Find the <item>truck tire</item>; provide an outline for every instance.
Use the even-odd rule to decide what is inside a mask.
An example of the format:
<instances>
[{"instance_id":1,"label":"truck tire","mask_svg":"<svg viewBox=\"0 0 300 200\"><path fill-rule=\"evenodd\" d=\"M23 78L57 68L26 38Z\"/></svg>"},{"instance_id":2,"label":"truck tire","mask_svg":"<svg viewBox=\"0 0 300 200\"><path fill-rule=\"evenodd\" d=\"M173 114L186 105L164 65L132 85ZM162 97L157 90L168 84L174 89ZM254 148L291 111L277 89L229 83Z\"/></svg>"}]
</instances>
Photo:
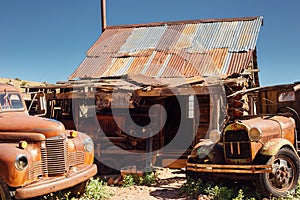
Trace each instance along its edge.
<instances>
[{"instance_id":1,"label":"truck tire","mask_svg":"<svg viewBox=\"0 0 300 200\"><path fill-rule=\"evenodd\" d=\"M78 198L84 195L84 194L86 190L86 186L88 185L89 181L88 179L87 181L85 181L76 185L69 189L70 193L71 191L70 195L71 197L75 197Z\"/></svg>"},{"instance_id":2,"label":"truck tire","mask_svg":"<svg viewBox=\"0 0 300 200\"><path fill-rule=\"evenodd\" d=\"M0 178L0 199L3 200L10 200L12 199L10 193L9 189L6 183Z\"/></svg>"},{"instance_id":3,"label":"truck tire","mask_svg":"<svg viewBox=\"0 0 300 200\"><path fill-rule=\"evenodd\" d=\"M190 181L196 182L207 183L211 183L215 181L214 177L209 173L201 173L187 170L186 173L186 179Z\"/></svg>"},{"instance_id":4,"label":"truck tire","mask_svg":"<svg viewBox=\"0 0 300 200\"><path fill-rule=\"evenodd\" d=\"M298 183L300 169L299 171L299 164L300 164L298 156L291 149L287 148L283 148L279 150L276 156L269 159L268 164L272 164L272 172L270 173L258 174L258 183L257 188L263 196L268 197L272 196L273 197L278 197L286 195L290 191L294 191Z\"/></svg>"},{"instance_id":5,"label":"truck tire","mask_svg":"<svg viewBox=\"0 0 300 200\"><path fill-rule=\"evenodd\" d=\"M120 173L119 169L115 169L111 167L117 166L115 167L119 168L119 166L117 162L116 158L112 157L102 157L101 160L102 161L95 159L95 162L97 166L98 170L97 175L105 175L118 174Z\"/></svg>"},{"instance_id":6,"label":"truck tire","mask_svg":"<svg viewBox=\"0 0 300 200\"><path fill-rule=\"evenodd\" d=\"M186 179L189 181L194 181L194 182L198 181L199 177L197 172L186 170Z\"/></svg>"}]
</instances>

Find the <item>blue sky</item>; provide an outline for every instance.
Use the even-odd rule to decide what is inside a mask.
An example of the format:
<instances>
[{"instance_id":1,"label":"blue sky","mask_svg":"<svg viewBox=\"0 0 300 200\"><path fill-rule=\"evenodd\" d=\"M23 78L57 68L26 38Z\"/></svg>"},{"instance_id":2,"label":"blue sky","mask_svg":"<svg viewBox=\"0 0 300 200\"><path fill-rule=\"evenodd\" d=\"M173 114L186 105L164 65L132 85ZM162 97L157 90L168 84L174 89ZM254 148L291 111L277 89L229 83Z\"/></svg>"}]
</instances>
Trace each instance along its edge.
<instances>
[{"instance_id":1,"label":"blue sky","mask_svg":"<svg viewBox=\"0 0 300 200\"><path fill-rule=\"evenodd\" d=\"M101 34L101 17L100 0L51 0L46 1L36 0L1 0L0 8L0 77L13 78L35 81L46 81L52 83L63 80L67 80L68 76L76 69L85 57L86 52ZM300 72L299 64L300 50L300 29L300 13L300 0L288 0L284 1L276 0L190 0L183 1L179 0L153 0L149 1L139 0L107 0L107 25L116 25L199 19L214 18L224 18L258 16L264 16L264 24L261 28L257 44L258 65L260 69L260 79L261 85L270 85L288 83L292 83L300 80L299 76Z\"/></svg>"}]
</instances>

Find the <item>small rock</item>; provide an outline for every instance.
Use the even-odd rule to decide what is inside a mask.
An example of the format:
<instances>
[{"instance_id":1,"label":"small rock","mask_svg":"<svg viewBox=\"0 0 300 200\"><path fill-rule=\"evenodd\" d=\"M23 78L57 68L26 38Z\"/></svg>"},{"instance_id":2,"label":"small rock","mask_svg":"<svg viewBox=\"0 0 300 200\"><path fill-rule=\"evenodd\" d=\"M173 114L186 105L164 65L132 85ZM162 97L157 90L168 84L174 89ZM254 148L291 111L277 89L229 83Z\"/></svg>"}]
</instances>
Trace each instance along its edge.
<instances>
[{"instance_id":1,"label":"small rock","mask_svg":"<svg viewBox=\"0 0 300 200\"><path fill-rule=\"evenodd\" d=\"M210 200L210 198L206 195L201 194L198 196L198 200Z\"/></svg>"}]
</instances>

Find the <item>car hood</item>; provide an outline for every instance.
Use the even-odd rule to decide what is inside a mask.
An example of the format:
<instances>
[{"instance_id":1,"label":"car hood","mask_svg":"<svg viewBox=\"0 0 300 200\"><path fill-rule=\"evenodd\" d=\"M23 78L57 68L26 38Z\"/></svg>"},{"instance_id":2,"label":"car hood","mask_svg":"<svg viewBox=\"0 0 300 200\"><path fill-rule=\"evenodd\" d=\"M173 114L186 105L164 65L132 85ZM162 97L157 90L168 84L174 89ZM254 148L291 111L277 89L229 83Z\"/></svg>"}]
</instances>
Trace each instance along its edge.
<instances>
[{"instance_id":1,"label":"car hood","mask_svg":"<svg viewBox=\"0 0 300 200\"><path fill-rule=\"evenodd\" d=\"M43 118L41 117L31 116L26 113L22 112L18 113L1 113L0 116L0 131L3 132L24 132L24 134L29 133L39 133L43 134L46 138L54 137L65 133L65 129L64 125L60 122L52 119Z\"/></svg>"}]
</instances>

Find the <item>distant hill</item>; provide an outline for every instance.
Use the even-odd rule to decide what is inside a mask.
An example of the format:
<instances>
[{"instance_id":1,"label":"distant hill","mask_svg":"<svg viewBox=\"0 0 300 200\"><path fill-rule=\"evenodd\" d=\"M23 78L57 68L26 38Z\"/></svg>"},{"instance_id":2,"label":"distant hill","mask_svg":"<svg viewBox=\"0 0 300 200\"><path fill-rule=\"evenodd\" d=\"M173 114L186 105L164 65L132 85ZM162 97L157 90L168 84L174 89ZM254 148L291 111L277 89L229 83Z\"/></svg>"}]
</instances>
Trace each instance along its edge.
<instances>
[{"instance_id":1,"label":"distant hill","mask_svg":"<svg viewBox=\"0 0 300 200\"><path fill-rule=\"evenodd\" d=\"M6 83L6 84L8 83L14 85L14 86L19 88L29 86L42 86L46 84L45 82L41 83L43 82L37 82L33 81L23 80L16 78L15 79L9 78L0 78L0 83Z\"/></svg>"}]
</instances>

